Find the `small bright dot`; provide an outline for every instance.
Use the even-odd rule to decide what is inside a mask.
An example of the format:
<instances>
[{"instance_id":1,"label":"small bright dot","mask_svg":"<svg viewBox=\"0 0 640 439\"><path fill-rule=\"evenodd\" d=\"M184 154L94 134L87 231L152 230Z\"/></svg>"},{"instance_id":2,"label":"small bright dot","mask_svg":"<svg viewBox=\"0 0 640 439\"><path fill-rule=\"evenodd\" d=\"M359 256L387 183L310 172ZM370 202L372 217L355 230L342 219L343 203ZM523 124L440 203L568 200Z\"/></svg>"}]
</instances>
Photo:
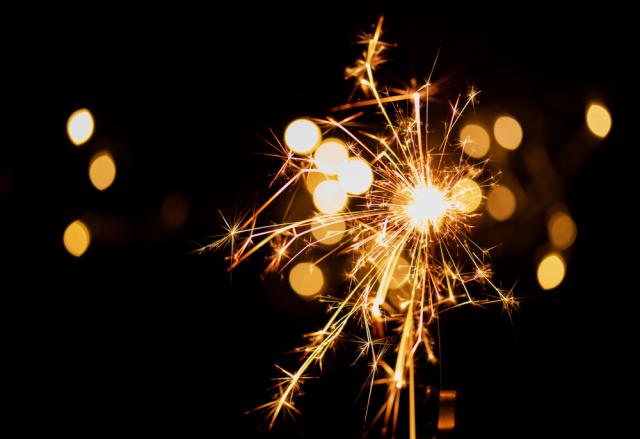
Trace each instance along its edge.
<instances>
[{"instance_id":1,"label":"small bright dot","mask_svg":"<svg viewBox=\"0 0 640 439\"><path fill-rule=\"evenodd\" d=\"M81 220L76 220L67 226L63 235L63 242L66 249L71 255L78 257L82 256L86 251L89 246L91 238L90 237L90 233L88 228Z\"/></svg>"},{"instance_id":2,"label":"small bright dot","mask_svg":"<svg viewBox=\"0 0 640 439\"><path fill-rule=\"evenodd\" d=\"M108 152L103 151L96 154L91 160L89 168L89 176L92 183L98 190L102 191L108 188L114 181L116 174L116 167L112 157Z\"/></svg>"},{"instance_id":3,"label":"small bright dot","mask_svg":"<svg viewBox=\"0 0 640 439\"><path fill-rule=\"evenodd\" d=\"M327 214L333 214L342 210L346 205L348 199L347 194L341 184L335 180L326 180L320 183L319 183L313 193L313 200L316 207L320 212Z\"/></svg>"},{"instance_id":4,"label":"small bright dot","mask_svg":"<svg viewBox=\"0 0 640 439\"><path fill-rule=\"evenodd\" d=\"M487 209L490 215L495 219L499 221L504 221L511 217L515 211L516 207L516 199L512 191L507 186L495 186L490 192L487 198Z\"/></svg>"},{"instance_id":5,"label":"small bright dot","mask_svg":"<svg viewBox=\"0 0 640 439\"><path fill-rule=\"evenodd\" d=\"M523 131L518 121L512 117L506 116L502 116L495 121L494 128L494 136L498 144L509 150L516 150L521 143L523 136Z\"/></svg>"},{"instance_id":6,"label":"small bright dot","mask_svg":"<svg viewBox=\"0 0 640 439\"><path fill-rule=\"evenodd\" d=\"M310 154L319 145L322 136L319 127L313 122L307 119L297 119L290 123L286 128L284 137L286 145L294 152L301 154Z\"/></svg>"},{"instance_id":7,"label":"small bright dot","mask_svg":"<svg viewBox=\"0 0 640 439\"><path fill-rule=\"evenodd\" d=\"M456 183L452 189L452 200L456 208L463 213L470 213L476 210L480 205L482 201L482 190L476 182L468 178L464 178Z\"/></svg>"},{"instance_id":8,"label":"small bright dot","mask_svg":"<svg viewBox=\"0 0 640 439\"><path fill-rule=\"evenodd\" d=\"M589 107L586 114L586 121L589 128L593 134L601 138L605 138L611 129L612 121L611 115L606 107L600 104L592 103Z\"/></svg>"},{"instance_id":9,"label":"small bright dot","mask_svg":"<svg viewBox=\"0 0 640 439\"><path fill-rule=\"evenodd\" d=\"M397 289L401 287L406 283L409 278L410 270L410 265L408 261L404 258L401 255L398 259L394 272L390 280L389 287L391 289Z\"/></svg>"},{"instance_id":10,"label":"small bright dot","mask_svg":"<svg viewBox=\"0 0 640 439\"><path fill-rule=\"evenodd\" d=\"M316 167L325 174L332 175L337 174L340 166L348 160L348 150L345 144L341 141L337 139L325 139L320 145L314 153L314 159Z\"/></svg>"},{"instance_id":11,"label":"small bright dot","mask_svg":"<svg viewBox=\"0 0 640 439\"><path fill-rule=\"evenodd\" d=\"M324 245L332 245L338 243L343 237L346 227L345 222L339 218L330 218L318 217L313 220L311 227L312 229L312 234L318 242Z\"/></svg>"},{"instance_id":12,"label":"small bright dot","mask_svg":"<svg viewBox=\"0 0 640 439\"><path fill-rule=\"evenodd\" d=\"M88 109L79 109L70 115L67 124L67 132L70 139L74 145L81 145L87 142L93 134L94 128L94 120L91 113Z\"/></svg>"},{"instance_id":13,"label":"small bright dot","mask_svg":"<svg viewBox=\"0 0 640 439\"><path fill-rule=\"evenodd\" d=\"M566 269L564 260L558 253L550 253L539 263L537 271L537 278L540 285L543 289L548 290L555 288L561 283L565 276Z\"/></svg>"},{"instance_id":14,"label":"small bright dot","mask_svg":"<svg viewBox=\"0 0 640 439\"><path fill-rule=\"evenodd\" d=\"M338 179L342 185L349 194L358 195L365 193L371 186L373 182L373 174L370 166L364 159L353 157L341 165L338 174Z\"/></svg>"},{"instance_id":15,"label":"small bright dot","mask_svg":"<svg viewBox=\"0 0 640 439\"><path fill-rule=\"evenodd\" d=\"M562 250L571 246L575 240L577 233L577 228L575 223L571 217L567 213L560 211L553 214L549 220L548 225L548 232L551 243L557 248Z\"/></svg>"},{"instance_id":16,"label":"small bright dot","mask_svg":"<svg viewBox=\"0 0 640 439\"><path fill-rule=\"evenodd\" d=\"M321 269L313 263L302 262L295 265L291 270L289 274L289 283L293 290L298 294L302 296L312 296L320 292L324 284L324 277Z\"/></svg>"},{"instance_id":17,"label":"small bright dot","mask_svg":"<svg viewBox=\"0 0 640 439\"><path fill-rule=\"evenodd\" d=\"M489 150L490 144L490 140L489 135L485 129L479 125L469 124L462 129L460 133L460 139L464 152L472 158L481 158L486 155Z\"/></svg>"}]
</instances>

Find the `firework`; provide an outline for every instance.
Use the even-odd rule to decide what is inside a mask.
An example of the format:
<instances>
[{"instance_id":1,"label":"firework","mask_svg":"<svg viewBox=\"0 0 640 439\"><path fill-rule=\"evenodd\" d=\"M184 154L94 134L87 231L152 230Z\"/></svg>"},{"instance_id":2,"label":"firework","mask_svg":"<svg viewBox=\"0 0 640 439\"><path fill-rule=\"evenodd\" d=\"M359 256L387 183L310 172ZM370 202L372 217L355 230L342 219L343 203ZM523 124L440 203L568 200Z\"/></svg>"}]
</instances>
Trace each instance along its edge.
<instances>
[{"instance_id":1,"label":"firework","mask_svg":"<svg viewBox=\"0 0 640 439\"><path fill-rule=\"evenodd\" d=\"M385 61L384 55L389 45L381 41L383 23L381 18L373 32L360 40L366 47L362 58L346 71L347 78L354 79L365 98L335 108L333 113L347 116L321 119L301 119L292 123L278 147L283 163L272 183L277 189L265 202L240 221L225 221L226 234L207 248L230 246L230 270L263 248L269 251L267 271L276 273L328 241L335 246L323 256L348 255L350 262L344 295L332 302L329 319L323 327L309 336L309 344L300 349L302 361L296 371L282 371L275 398L259 408L268 410L270 427L283 413L296 412L295 401L306 378L320 366L327 353L351 328L364 334L357 353L370 358L371 372L367 384L369 400L374 386L386 386L386 398L379 408L371 411L372 424L380 424L385 431L397 425L402 393L408 392L410 437L416 436L416 363L437 363L433 328L442 312L462 305L500 302L508 309L515 304L512 292L499 288L492 279L487 250L474 243L469 236L485 190L495 179L485 171L483 162L469 163L462 152L467 141L452 142L452 133L466 108L475 103L479 91L472 89L452 102L441 140L432 143L429 127L429 101L438 86L429 79L422 85L406 90L387 89L383 92L374 79L374 69ZM318 211L313 217L270 225L259 225L259 217L269 205L290 194L295 185L303 184L316 175L323 177L312 193ZM367 107L377 109L383 119L377 130L357 128L356 122L366 114ZM308 263L296 270L307 270L310 277L316 264Z\"/></svg>"}]
</instances>

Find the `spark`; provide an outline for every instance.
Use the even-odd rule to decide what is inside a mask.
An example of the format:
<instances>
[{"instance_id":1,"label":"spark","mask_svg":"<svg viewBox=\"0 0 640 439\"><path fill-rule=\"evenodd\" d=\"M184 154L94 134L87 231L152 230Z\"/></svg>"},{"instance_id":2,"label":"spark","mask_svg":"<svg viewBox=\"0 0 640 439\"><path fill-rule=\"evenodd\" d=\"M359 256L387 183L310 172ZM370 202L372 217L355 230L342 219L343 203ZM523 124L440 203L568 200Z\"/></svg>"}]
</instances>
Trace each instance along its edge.
<instances>
[{"instance_id":1,"label":"spark","mask_svg":"<svg viewBox=\"0 0 640 439\"><path fill-rule=\"evenodd\" d=\"M266 272L282 272L293 261L302 257L309 260L317 251L321 239L313 234L319 228L344 223L344 237L315 264L332 255L351 255L351 264L344 272L345 294L331 302L327 324L308 337L309 343L299 349L302 360L295 373L282 369L274 399L258 408L267 410L270 429L281 415L297 411L294 400L302 393L302 385L315 368L321 368L326 355L351 329L364 333L355 350L357 359L369 357L370 371L367 414L374 386L386 386L386 399L372 418L373 424L380 424L383 432L395 431L398 422L402 393L408 393L410 437L416 437L416 365L438 363L433 330L441 313L465 305L480 305L498 302L509 312L517 303L512 290L504 290L493 283L491 266L485 261L488 251L472 241L470 236L482 197L494 179L483 168L484 162L472 162L462 151L464 146L451 141L452 133L467 107L475 105L479 91L473 87L450 103L450 118L446 121L442 140L434 143L429 135L429 97L436 89L430 78L419 88L385 96L376 85L374 72L385 60L384 55L389 45L381 41L382 17L372 33L360 41L367 46L361 58L345 72L364 90L365 99L337 107L336 111L373 107L383 116L379 130L354 129L356 121L366 115L366 110L343 118L305 119L305 127L312 123L320 125L323 137L342 138L352 157L347 160L348 172L337 171L338 179L327 179L313 195L319 211L303 219L258 226L258 218L273 202L286 196L311 173L320 172L312 155L311 143L294 154L278 143L283 165L276 174L279 186L266 202L241 221L225 222L228 233L208 247L215 248L231 244L230 270L263 248L271 248ZM403 102L410 108L404 111L396 105Z\"/></svg>"}]
</instances>

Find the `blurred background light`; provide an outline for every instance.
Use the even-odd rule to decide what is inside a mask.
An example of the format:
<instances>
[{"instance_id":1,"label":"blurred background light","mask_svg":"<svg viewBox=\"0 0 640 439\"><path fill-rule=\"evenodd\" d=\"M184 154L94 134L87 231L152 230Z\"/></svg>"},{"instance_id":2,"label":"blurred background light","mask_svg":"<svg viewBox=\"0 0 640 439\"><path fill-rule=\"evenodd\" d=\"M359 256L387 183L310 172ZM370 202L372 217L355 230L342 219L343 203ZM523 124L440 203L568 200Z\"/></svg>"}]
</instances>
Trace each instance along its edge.
<instances>
[{"instance_id":1,"label":"blurred background light","mask_svg":"<svg viewBox=\"0 0 640 439\"><path fill-rule=\"evenodd\" d=\"M490 138L488 133L482 126L474 124L468 124L461 129L460 136L460 140L464 152L472 158L481 158L485 156L489 150L490 144Z\"/></svg>"},{"instance_id":2,"label":"blurred background light","mask_svg":"<svg viewBox=\"0 0 640 439\"><path fill-rule=\"evenodd\" d=\"M572 245L575 240L577 233L577 227L570 215L563 211L556 211L550 218L547 225L549 238L553 246L561 250L568 248Z\"/></svg>"},{"instance_id":3,"label":"blurred background light","mask_svg":"<svg viewBox=\"0 0 640 439\"><path fill-rule=\"evenodd\" d=\"M492 218L499 221L504 221L511 217L515 211L516 207L516 198L512 191L508 187L499 185L492 188L487 197L487 209Z\"/></svg>"},{"instance_id":4,"label":"blurred background light","mask_svg":"<svg viewBox=\"0 0 640 439\"><path fill-rule=\"evenodd\" d=\"M545 256L539 264L537 271L537 276L538 282L543 289L547 290L555 288L563 281L565 274L565 263L562 257L556 253L552 253Z\"/></svg>"},{"instance_id":5,"label":"blurred background light","mask_svg":"<svg viewBox=\"0 0 640 439\"><path fill-rule=\"evenodd\" d=\"M321 291L324 284L324 277L321 269L313 263L306 262L302 262L295 265L291 270L289 274L289 282L292 289L298 294L302 296L312 296L317 294Z\"/></svg>"},{"instance_id":6,"label":"blurred background light","mask_svg":"<svg viewBox=\"0 0 640 439\"><path fill-rule=\"evenodd\" d=\"M323 141L314 153L314 161L317 168L324 173L330 175L336 175L340 166L348 160L348 150L346 145L340 140L331 138Z\"/></svg>"},{"instance_id":7,"label":"blurred background light","mask_svg":"<svg viewBox=\"0 0 640 439\"><path fill-rule=\"evenodd\" d=\"M79 109L69 116L67 124L67 133L72 143L78 146L87 142L92 136L94 129L94 120L92 115L88 109Z\"/></svg>"},{"instance_id":8,"label":"blurred background light","mask_svg":"<svg viewBox=\"0 0 640 439\"><path fill-rule=\"evenodd\" d=\"M342 238L345 232L346 228L345 222L339 218L330 218L316 217L312 223L312 234L318 242L324 245L332 245L338 243Z\"/></svg>"},{"instance_id":9,"label":"blurred background light","mask_svg":"<svg viewBox=\"0 0 640 439\"><path fill-rule=\"evenodd\" d=\"M482 190L476 182L468 178L464 178L455 184L452 190L452 201L459 210L464 213L470 213L476 210L480 205L482 201Z\"/></svg>"},{"instance_id":10,"label":"blurred background light","mask_svg":"<svg viewBox=\"0 0 640 439\"><path fill-rule=\"evenodd\" d=\"M86 251L90 244L90 232L87 226L81 220L76 220L69 224L63 233L63 242L66 249L71 255L78 257L82 256Z\"/></svg>"},{"instance_id":11,"label":"blurred background light","mask_svg":"<svg viewBox=\"0 0 640 439\"><path fill-rule=\"evenodd\" d=\"M286 146L290 148L294 152L301 154L308 154L314 151L320 142L322 137L319 127L313 122L307 119L297 119L290 123L286 128L284 137Z\"/></svg>"},{"instance_id":12,"label":"blurred background light","mask_svg":"<svg viewBox=\"0 0 640 439\"><path fill-rule=\"evenodd\" d=\"M110 187L115 179L116 173L116 165L110 153L106 151L102 151L93 156L90 163L89 170L89 175L91 182L98 190L102 191Z\"/></svg>"},{"instance_id":13,"label":"blurred background light","mask_svg":"<svg viewBox=\"0 0 640 439\"><path fill-rule=\"evenodd\" d=\"M364 193L369 189L373 182L373 174L370 166L364 159L353 157L340 166L338 174L338 179L341 184L349 194L360 195Z\"/></svg>"},{"instance_id":14,"label":"blurred background light","mask_svg":"<svg viewBox=\"0 0 640 439\"><path fill-rule=\"evenodd\" d=\"M612 118L607 108L603 105L595 103L591 103L587 110L586 117L587 125L591 132L598 137L602 138L606 137L610 130L612 125Z\"/></svg>"},{"instance_id":15,"label":"blurred background light","mask_svg":"<svg viewBox=\"0 0 640 439\"><path fill-rule=\"evenodd\" d=\"M494 124L494 137L499 145L508 150L515 150L520 146L523 136L523 131L519 122L512 117L505 116L497 118Z\"/></svg>"},{"instance_id":16,"label":"blurred background light","mask_svg":"<svg viewBox=\"0 0 640 439\"><path fill-rule=\"evenodd\" d=\"M316 187L313 193L313 198L314 204L319 211L326 214L333 214L342 210L346 205L348 199L347 194L341 184L335 180L326 180L319 183Z\"/></svg>"}]
</instances>

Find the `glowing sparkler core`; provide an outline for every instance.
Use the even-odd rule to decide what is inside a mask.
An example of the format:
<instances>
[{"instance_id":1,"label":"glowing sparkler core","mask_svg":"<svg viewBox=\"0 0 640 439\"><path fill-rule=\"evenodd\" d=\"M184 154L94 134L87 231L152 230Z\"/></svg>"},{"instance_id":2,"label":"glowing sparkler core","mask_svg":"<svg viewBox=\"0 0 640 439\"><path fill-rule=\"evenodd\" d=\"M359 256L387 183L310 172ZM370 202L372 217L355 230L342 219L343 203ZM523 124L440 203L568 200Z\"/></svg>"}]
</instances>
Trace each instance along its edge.
<instances>
[{"instance_id":1,"label":"glowing sparkler core","mask_svg":"<svg viewBox=\"0 0 640 439\"><path fill-rule=\"evenodd\" d=\"M408 217L413 228L425 233L432 227L437 230L447 211L451 206L451 202L447 200L443 192L437 188L428 184L422 183L415 187L412 191L409 203L405 207L405 212Z\"/></svg>"}]
</instances>

